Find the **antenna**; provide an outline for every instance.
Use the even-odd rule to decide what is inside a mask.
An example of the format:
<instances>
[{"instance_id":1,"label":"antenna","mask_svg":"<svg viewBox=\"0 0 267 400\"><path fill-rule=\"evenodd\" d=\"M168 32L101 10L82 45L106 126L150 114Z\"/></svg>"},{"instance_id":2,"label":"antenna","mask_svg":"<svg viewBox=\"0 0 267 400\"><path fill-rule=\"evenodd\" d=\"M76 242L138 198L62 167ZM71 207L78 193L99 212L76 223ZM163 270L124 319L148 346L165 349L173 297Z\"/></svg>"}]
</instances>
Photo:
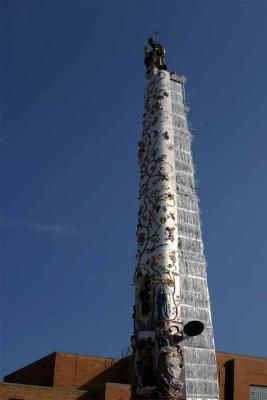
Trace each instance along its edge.
<instances>
[{"instance_id":1,"label":"antenna","mask_svg":"<svg viewBox=\"0 0 267 400\"><path fill-rule=\"evenodd\" d=\"M122 351L121 353L122 357L120 358L125 358L129 356L130 356L131 352L130 348L131 347L127 346L123 348L122 347Z\"/></svg>"}]
</instances>

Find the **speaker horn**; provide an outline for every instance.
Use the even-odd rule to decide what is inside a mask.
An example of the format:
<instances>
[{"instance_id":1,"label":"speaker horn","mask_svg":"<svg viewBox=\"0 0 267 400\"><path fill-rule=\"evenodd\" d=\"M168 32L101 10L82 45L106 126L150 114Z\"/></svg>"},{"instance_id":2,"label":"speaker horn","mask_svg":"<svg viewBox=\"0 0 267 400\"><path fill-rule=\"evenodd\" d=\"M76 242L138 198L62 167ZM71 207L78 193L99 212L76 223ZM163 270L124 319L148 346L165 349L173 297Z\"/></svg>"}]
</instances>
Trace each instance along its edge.
<instances>
[{"instance_id":1,"label":"speaker horn","mask_svg":"<svg viewBox=\"0 0 267 400\"><path fill-rule=\"evenodd\" d=\"M204 328L204 324L201 321L195 320L188 322L184 327L183 331L186 336L195 336L199 335L203 332Z\"/></svg>"}]
</instances>

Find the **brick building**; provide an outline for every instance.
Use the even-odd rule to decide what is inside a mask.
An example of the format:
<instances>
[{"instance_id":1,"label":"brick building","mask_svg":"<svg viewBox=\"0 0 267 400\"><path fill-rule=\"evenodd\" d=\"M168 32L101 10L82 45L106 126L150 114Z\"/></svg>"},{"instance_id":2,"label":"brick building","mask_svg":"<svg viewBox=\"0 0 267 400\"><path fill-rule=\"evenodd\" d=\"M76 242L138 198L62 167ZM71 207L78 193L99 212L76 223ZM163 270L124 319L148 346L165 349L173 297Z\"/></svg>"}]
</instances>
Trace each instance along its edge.
<instances>
[{"instance_id":1,"label":"brick building","mask_svg":"<svg viewBox=\"0 0 267 400\"><path fill-rule=\"evenodd\" d=\"M119 359L81 355L59 352L55 352L6 376L1 386L0 395L0 400L126 400L130 399L131 367L131 357ZM219 377L221 400L267 400L267 359L229 353L216 352Z\"/></svg>"}]
</instances>

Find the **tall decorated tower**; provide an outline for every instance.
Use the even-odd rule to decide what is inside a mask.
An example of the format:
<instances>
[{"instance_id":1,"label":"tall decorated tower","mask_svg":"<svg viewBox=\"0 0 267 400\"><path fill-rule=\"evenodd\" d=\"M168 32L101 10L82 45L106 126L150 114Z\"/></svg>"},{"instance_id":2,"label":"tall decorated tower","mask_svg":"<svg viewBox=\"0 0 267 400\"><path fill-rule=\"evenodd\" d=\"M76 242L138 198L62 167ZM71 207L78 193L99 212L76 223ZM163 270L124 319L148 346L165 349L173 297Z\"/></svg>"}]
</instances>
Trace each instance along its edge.
<instances>
[{"instance_id":1,"label":"tall decorated tower","mask_svg":"<svg viewBox=\"0 0 267 400\"><path fill-rule=\"evenodd\" d=\"M145 92L145 107L143 119L143 134L139 145L140 185L137 236L138 245L137 262L134 279L135 285L134 332L132 337L133 359L133 371L132 400L146 399L209 400L219 399L217 373L209 294L207 284L206 268L194 176L194 169L191 151L191 135L188 129L184 86L186 78L168 72L165 62L165 49L153 38L149 38L150 52L145 48L146 77L148 82Z\"/></svg>"}]
</instances>

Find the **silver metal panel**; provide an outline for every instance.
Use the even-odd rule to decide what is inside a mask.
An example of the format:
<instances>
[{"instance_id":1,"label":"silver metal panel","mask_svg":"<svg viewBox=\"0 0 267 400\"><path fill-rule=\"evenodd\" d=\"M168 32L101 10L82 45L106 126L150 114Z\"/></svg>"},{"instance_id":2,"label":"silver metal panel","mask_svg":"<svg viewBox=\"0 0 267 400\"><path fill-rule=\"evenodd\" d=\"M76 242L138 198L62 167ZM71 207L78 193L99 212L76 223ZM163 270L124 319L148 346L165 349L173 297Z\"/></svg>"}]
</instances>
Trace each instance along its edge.
<instances>
[{"instance_id":1,"label":"silver metal panel","mask_svg":"<svg viewBox=\"0 0 267 400\"><path fill-rule=\"evenodd\" d=\"M186 340L183 347L184 351L187 399L219 399L219 392L213 330L210 309L210 302L207 282L205 257L201 231L199 211L194 176L194 168L191 151L191 135L188 129L183 79L177 76L171 76L171 88L173 120L175 151L176 184L177 194L178 257L181 280L180 292L181 300L181 314L183 323L196 319L201 320L205 325L205 330L200 336Z\"/></svg>"}]
</instances>

